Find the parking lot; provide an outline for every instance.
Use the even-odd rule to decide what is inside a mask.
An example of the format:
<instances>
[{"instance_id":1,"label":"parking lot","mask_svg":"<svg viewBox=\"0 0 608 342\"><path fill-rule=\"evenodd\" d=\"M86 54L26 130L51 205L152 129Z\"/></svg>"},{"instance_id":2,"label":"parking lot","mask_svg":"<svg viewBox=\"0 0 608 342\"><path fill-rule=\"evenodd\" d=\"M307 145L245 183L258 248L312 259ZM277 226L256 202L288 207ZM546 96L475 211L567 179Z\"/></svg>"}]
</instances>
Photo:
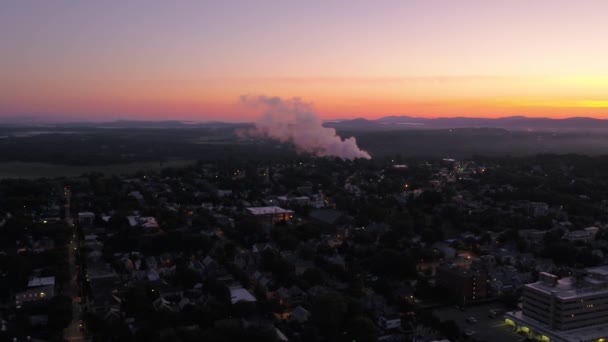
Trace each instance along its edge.
<instances>
[{"instance_id":1,"label":"parking lot","mask_svg":"<svg viewBox=\"0 0 608 342\"><path fill-rule=\"evenodd\" d=\"M518 341L524 337L512 331L512 327L505 325L503 316L507 309L499 303L488 303L467 307L464 312L455 307L451 307L433 310L435 314L441 321L453 320L460 327L461 331L474 331L473 336L472 334L470 339L501 342L507 342ZM494 317L489 317L488 314L493 309L499 313ZM471 322L467 319L472 316L476 322Z\"/></svg>"}]
</instances>

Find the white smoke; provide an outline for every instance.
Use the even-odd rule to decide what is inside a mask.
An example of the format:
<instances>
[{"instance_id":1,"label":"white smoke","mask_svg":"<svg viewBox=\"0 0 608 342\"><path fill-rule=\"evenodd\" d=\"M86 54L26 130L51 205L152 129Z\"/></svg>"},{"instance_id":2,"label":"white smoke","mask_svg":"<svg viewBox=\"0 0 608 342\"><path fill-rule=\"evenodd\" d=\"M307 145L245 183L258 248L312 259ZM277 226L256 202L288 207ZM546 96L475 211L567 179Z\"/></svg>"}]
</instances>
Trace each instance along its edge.
<instances>
[{"instance_id":1,"label":"white smoke","mask_svg":"<svg viewBox=\"0 0 608 342\"><path fill-rule=\"evenodd\" d=\"M357 146L356 139L352 137L343 140L336 132L334 128L323 127L322 121L314 111L312 105L298 98L284 99L277 97L255 96L257 97L241 96L241 101L245 106L257 108L262 107L264 115L255 123L255 127L240 133L249 136L267 138L293 144L298 152L310 153L319 156L333 156L350 160L358 158L371 159L371 155Z\"/></svg>"}]
</instances>

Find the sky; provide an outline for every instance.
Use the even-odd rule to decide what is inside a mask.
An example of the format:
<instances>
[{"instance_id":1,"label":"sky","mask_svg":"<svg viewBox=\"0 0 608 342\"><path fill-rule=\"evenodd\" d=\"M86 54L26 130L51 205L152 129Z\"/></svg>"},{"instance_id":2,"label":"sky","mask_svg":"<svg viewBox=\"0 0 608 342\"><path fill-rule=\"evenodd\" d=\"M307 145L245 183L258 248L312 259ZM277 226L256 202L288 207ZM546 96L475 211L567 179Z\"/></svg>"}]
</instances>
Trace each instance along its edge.
<instances>
[{"instance_id":1,"label":"sky","mask_svg":"<svg viewBox=\"0 0 608 342\"><path fill-rule=\"evenodd\" d=\"M313 104L324 120L363 117L371 119L389 115L428 117L500 117L518 115L561 118L575 116L608 117L608 0L460 0L393 0L322 0L294 1L284 0L68 1L0 0L0 118L42 118L50 120L170 119L204 121L250 121L258 114L239 103L241 96L263 96L297 97Z\"/></svg>"}]
</instances>

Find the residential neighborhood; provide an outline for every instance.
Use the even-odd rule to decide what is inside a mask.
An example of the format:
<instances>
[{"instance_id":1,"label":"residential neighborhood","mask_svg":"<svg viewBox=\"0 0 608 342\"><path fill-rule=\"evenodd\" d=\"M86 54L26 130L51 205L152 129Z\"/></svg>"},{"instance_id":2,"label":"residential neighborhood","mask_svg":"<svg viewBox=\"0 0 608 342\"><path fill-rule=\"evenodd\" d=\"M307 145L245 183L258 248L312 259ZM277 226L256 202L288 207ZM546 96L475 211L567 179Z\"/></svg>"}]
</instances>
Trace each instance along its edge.
<instances>
[{"instance_id":1,"label":"residential neighborhood","mask_svg":"<svg viewBox=\"0 0 608 342\"><path fill-rule=\"evenodd\" d=\"M108 341L128 340L143 341L394 341L487 340L476 322L490 319L505 338L547 336L559 342L559 335L533 329L522 316L530 313L525 289L547 279L575 276L580 270L605 264L608 250L608 216L602 199L608 188L593 186L593 178L564 167L544 172L543 165L556 162L549 157L545 160L522 159L510 164L495 160L393 160L352 162L327 159L305 159L284 162L220 164L201 163L187 168L122 176L87 175L66 180L5 180L0 182L2 218L1 229L2 337L6 339ZM554 188L552 183L567 180L563 188Z\"/></svg>"}]
</instances>

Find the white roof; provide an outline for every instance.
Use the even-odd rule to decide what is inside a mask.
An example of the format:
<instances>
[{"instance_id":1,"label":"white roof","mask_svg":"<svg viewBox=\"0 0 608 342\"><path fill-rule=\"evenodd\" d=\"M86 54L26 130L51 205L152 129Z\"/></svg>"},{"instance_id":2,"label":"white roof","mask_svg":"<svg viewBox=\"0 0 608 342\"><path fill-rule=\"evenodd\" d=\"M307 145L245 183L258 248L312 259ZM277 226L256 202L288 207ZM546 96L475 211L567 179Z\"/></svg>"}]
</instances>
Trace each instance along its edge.
<instances>
[{"instance_id":1,"label":"white roof","mask_svg":"<svg viewBox=\"0 0 608 342\"><path fill-rule=\"evenodd\" d=\"M287 337L277 328L275 327L277 338L281 341L289 341Z\"/></svg>"},{"instance_id":2,"label":"white roof","mask_svg":"<svg viewBox=\"0 0 608 342\"><path fill-rule=\"evenodd\" d=\"M56 284L55 283L55 277L42 277L40 278L35 278L31 279L28 283L28 287L48 286Z\"/></svg>"},{"instance_id":3,"label":"white roof","mask_svg":"<svg viewBox=\"0 0 608 342\"><path fill-rule=\"evenodd\" d=\"M547 294L555 294L558 298L567 299L594 295L608 293L608 288L605 286L608 285L608 266L599 266L585 269L585 275L582 282L578 283L573 277L565 277L558 280L556 285L552 286L541 281L525 285L525 287L534 289Z\"/></svg>"},{"instance_id":4,"label":"white roof","mask_svg":"<svg viewBox=\"0 0 608 342\"><path fill-rule=\"evenodd\" d=\"M131 227L140 226L140 227L149 228L158 228L159 226L155 218L153 217L128 216L127 217L127 218Z\"/></svg>"},{"instance_id":5,"label":"white roof","mask_svg":"<svg viewBox=\"0 0 608 342\"><path fill-rule=\"evenodd\" d=\"M267 207L251 207L246 209L252 214L255 215L260 215L279 214L289 214L293 213L293 211L284 209L277 206L271 206Z\"/></svg>"},{"instance_id":6,"label":"white roof","mask_svg":"<svg viewBox=\"0 0 608 342\"><path fill-rule=\"evenodd\" d=\"M244 288L240 286L236 286L234 287L230 287L229 289L231 297L231 303L234 304L240 301L250 302L254 302L257 300L256 299L249 291Z\"/></svg>"}]
</instances>

